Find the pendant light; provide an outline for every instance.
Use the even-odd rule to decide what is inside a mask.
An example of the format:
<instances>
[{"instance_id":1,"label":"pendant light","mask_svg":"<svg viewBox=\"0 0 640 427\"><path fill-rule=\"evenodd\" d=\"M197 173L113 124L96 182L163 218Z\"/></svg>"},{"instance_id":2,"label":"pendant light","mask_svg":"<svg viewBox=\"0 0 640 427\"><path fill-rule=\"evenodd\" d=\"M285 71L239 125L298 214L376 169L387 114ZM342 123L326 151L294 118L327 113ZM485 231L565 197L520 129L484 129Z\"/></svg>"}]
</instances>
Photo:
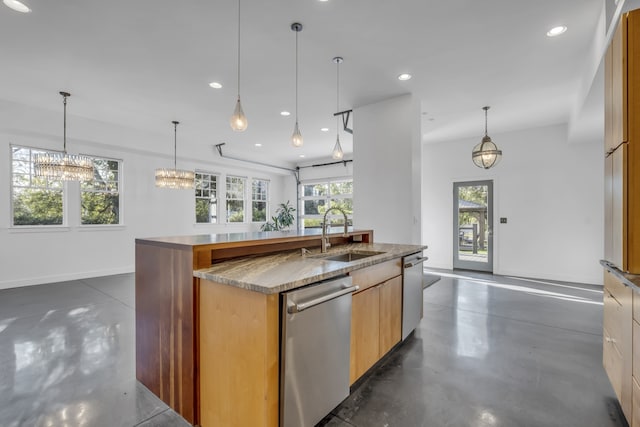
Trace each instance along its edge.
<instances>
[{"instance_id":1,"label":"pendant light","mask_svg":"<svg viewBox=\"0 0 640 427\"><path fill-rule=\"evenodd\" d=\"M35 176L44 177L52 180L71 181L89 181L93 179L94 172L94 168L92 159L88 157L79 155L68 154L66 150L66 114L67 98L72 95L67 92L59 92L63 97L64 114L63 137L63 153L57 153L50 152L44 153L39 153L34 156L34 168Z\"/></svg>"},{"instance_id":2,"label":"pendant light","mask_svg":"<svg viewBox=\"0 0 640 427\"><path fill-rule=\"evenodd\" d=\"M156 187L172 189L193 189L195 182L195 175L193 171L183 170L179 170L176 168L177 158L177 129L178 121L172 121L174 128L174 168L170 169L160 168L155 170L155 183Z\"/></svg>"},{"instance_id":3,"label":"pendant light","mask_svg":"<svg viewBox=\"0 0 640 427\"><path fill-rule=\"evenodd\" d=\"M341 160L344 155L340 142L339 138L340 120L340 116L336 116L336 126L337 130L336 141L332 153L332 158L336 160ZM337 66L337 97L336 95L337 102L336 109L338 113L340 111L339 106L339 66L343 61L343 57L334 57L333 61Z\"/></svg>"},{"instance_id":4,"label":"pendant light","mask_svg":"<svg viewBox=\"0 0 640 427\"><path fill-rule=\"evenodd\" d=\"M302 24L298 23L292 23L291 26L291 30L295 32L296 36L295 51L295 120L296 118L294 129L292 136L292 145L295 147L301 147L303 144L303 138L299 129L298 120L298 34L303 28Z\"/></svg>"},{"instance_id":5,"label":"pendant light","mask_svg":"<svg viewBox=\"0 0 640 427\"><path fill-rule=\"evenodd\" d=\"M235 131L241 132L247 129L248 123L247 119L243 111L240 98L240 54L241 40L240 36L241 12L241 2L242 1L238 0L238 43L237 66L237 85L238 89L237 100L233 114L230 120L231 128Z\"/></svg>"},{"instance_id":6,"label":"pendant light","mask_svg":"<svg viewBox=\"0 0 640 427\"><path fill-rule=\"evenodd\" d=\"M490 107L486 106L482 108L485 112L485 134L481 142L474 147L472 154L472 158L475 165L484 169L488 169L496 165L502 157L502 151L498 149L495 143L493 143L487 132L487 113Z\"/></svg>"}]
</instances>

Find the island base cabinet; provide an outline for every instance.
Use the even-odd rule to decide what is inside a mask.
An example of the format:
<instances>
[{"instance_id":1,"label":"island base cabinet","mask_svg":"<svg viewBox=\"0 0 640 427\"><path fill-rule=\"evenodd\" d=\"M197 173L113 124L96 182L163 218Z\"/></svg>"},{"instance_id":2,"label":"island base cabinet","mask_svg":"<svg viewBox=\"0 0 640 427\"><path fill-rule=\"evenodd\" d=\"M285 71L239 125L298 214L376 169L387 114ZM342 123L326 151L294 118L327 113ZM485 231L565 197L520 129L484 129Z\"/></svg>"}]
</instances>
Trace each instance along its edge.
<instances>
[{"instance_id":1,"label":"island base cabinet","mask_svg":"<svg viewBox=\"0 0 640 427\"><path fill-rule=\"evenodd\" d=\"M403 284L402 280L402 276L398 276L380 285L380 339L379 348L381 357L390 351L396 344L400 342L402 333L402 288Z\"/></svg>"},{"instance_id":2,"label":"island base cabinet","mask_svg":"<svg viewBox=\"0 0 640 427\"><path fill-rule=\"evenodd\" d=\"M200 395L199 418L201 427L232 426L277 427L279 414L279 306L278 295L268 295L201 279L199 285L199 385Z\"/></svg>"},{"instance_id":3,"label":"island base cabinet","mask_svg":"<svg viewBox=\"0 0 640 427\"><path fill-rule=\"evenodd\" d=\"M352 384L379 360L380 314L379 308L380 300L380 289L377 287L372 287L353 295L352 300L351 338L350 363L350 384Z\"/></svg>"}]
</instances>

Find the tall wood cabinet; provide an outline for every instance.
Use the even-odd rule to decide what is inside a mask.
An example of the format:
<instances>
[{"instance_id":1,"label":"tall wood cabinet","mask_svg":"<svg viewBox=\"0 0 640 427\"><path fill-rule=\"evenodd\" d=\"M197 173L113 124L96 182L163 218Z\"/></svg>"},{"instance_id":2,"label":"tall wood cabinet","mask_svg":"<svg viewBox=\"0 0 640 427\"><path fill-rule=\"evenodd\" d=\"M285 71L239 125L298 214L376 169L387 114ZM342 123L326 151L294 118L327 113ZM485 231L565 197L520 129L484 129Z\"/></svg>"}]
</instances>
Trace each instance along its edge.
<instances>
[{"instance_id":1,"label":"tall wood cabinet","mask_svg":"<svg viewBox=\"0 0 640 427\"><path fill-rule=\"evenodd\" d=\"M605 59L605 259L626 272L640 275L640 9L624 14L616 29ZM640 341L640 323L640 294L634 292L611 273L605 271L604 282L603 335L603 364L626 418L635 427L640 427Z\"/></svg>"}]
</instances>

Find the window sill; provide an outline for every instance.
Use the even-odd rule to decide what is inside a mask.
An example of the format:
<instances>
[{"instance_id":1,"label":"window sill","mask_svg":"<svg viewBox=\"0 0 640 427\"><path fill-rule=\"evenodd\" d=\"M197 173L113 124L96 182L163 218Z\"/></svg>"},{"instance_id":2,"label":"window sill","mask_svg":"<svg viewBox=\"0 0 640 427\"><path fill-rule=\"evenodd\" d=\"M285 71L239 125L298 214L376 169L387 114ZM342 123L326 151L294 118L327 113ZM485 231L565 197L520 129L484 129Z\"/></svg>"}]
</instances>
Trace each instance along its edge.
<instances>
[{"instance_id":1,"label":"window sill","mask_svg":"<svg viewBox=\"0 0 640 427\"><path fill-rule=\"evenodd\" d=\"M93 224L89 225L81 225L77 227L77 231L108 231L123 230L127 227L123 224L105 224L101 225L97 224Z\"/></svg>"},{"instance_id":2,"label":"window sill","mask_svg":"<svg viewBox=\"0 0 640 427\"><path fill-rule=\"evenodd\" d=\"M40 226L11 226L7 229L11 233L31 233L54 232L68 232L72 229L67 226L49 225L44 225Z\"/></svg>"}]
</instances>

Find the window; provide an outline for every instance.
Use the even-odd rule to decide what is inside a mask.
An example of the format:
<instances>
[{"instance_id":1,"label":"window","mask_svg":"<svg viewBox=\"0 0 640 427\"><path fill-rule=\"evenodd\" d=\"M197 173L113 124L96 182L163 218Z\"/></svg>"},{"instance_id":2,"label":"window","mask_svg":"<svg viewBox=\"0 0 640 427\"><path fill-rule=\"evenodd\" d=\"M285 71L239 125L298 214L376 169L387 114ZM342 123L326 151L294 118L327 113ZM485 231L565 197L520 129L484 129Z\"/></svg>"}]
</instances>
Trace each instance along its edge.
<instances>
[{"instance_id":1,"label":"window","mask_svg":"<svg viewBox=\"0 0 640 427\"><path fill-rule=\"evenodd\" d=\"M353 206L353 183L352 179L339 179L327 181L308 183L301 183L301 195L300 208L303 228L319 228L326 210L330 207L337 207L342 209L347 213L348 219L348 224L352 226ZM331 211L328 216L330 225L344 224L344 216L338 211Z\"/></svg>"},{"instance_id":2,"label":"window","mask_svg":"<svg viewBox=\"0 0 640 427\"><path fill-rule=\"evenodd\" d=\"M246 179L242 177L226 176L226 206L227 222L244 222L245 185Z\"/></svg>"},{"instance_id":3,"label":"window","mask_svg":"<svg viewBox=\"0 0 640 427\"><path fill-rule=\"evenodd\" d=\"M195 177L195 199L196 223L217 223L218 219L217 206L218 194L217 190L218 176L210 173L200 172L196 172Z\"/></svg>"},{"instance_id":4,"label":"window","mask_svg":"<svg viewBox=\"0 0 640 427\"><path fill-rule=\"evenodd\" d=\"M264 222L267 220L268 206L268 199L269 181L258 179L252 179L252 222Z\"/></svg>"},{"instance_id":5,"label":"window","mask_svg":"<svg viewBox=\"0 0 640 427\"><path fill-rule=\"evenodd\" d=\"M12 222L14 226L55 225L64 225L63 193L63 183L59 181L53 181L34 176L33 159L36 154L51 152L49 151L11 145L12 157L12 185L11 189L12 205Z\"/></svg>"},{"instance_id":6,"label":"window","mask_svg":"<svg viewBox=\"0 0 640 427\"><path fill-rule=\"evenodd\" d=\"M120 177L121 161L112 159L93 157L94 169L94 180L86 182L81 182L81 224L86 225L99 224L104 225L121 223L120 210Z\"/></svg>"}]
</instances>

